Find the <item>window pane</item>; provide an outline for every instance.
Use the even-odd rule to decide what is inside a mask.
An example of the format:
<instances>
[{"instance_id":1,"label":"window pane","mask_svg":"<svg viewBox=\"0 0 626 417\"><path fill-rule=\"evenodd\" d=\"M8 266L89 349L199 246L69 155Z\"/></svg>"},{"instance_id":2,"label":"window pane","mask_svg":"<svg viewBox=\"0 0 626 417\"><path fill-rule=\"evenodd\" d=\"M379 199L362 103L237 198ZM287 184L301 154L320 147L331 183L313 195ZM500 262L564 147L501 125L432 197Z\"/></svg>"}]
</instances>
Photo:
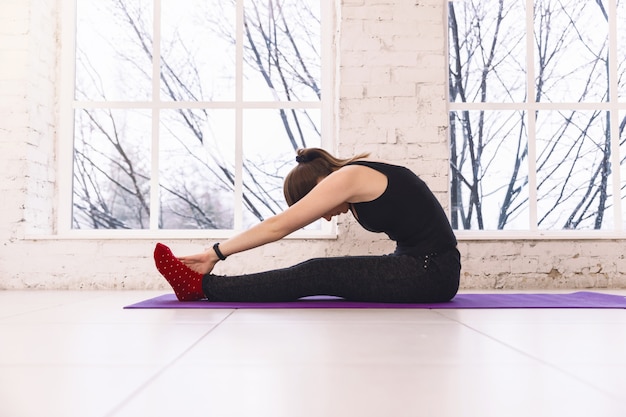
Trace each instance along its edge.
<instances>
[{"instance_id":1,"label":"window pane","mask_svg":"<svg viewBox=\"0 0 626 417\"><path fill-rule=\"evenodd\" d=\"M158 227L165 229L232 229L234 217L234 128L234 110L195 110L181 109L162 111L161 130L159 146L159 172L161 215Z\"/></svg>"},{"instance_id":2,"label":"window pane","mask_svg":"<svg viewBox=\"0 0 626 417\"><path fill-rule=\"evenodd\" d=\"M452 214L452 226L457 229L484 229L488 230L505 229L513 230L529 228L528 199L527 132L524 112L506 111L455 111L450 113L451 133L451 171L452 185L451 192Z\"/></svg>"},{"instance_id":3,"label":"window pane","mask_svg":"<svg viewBox=\"0 0 626 417\"><path fill-rule=\"evenodd\" d=\"M601 2L570 0L559 1L549 0L536 0L534 16L535 66L537 102L602 102L608 100L607 82L608 76L608 23Z\"/></svg>"},{"instance_id":4,"label":"window pane","mask_svg":"<svg viewBox=\"0 0 626 417\"><path fill-rule=\"evenodd\" d=\"M109 0L77 0L76 66L76 86L75 97L79 100L146 100L151 96L152 50L152 2L148 0L138 0L130 2L121 2Z\"/></svg>"},{"instance_id":5,"label":"window pane","mask_svg":"<svg viewBox=\"0 0 626 417\"><path fill-rule=\"evenodd\" d=\"M206 101L220 101L233 100L235 96L235 3L221 0L162 0L161 26L162 30L161 53L161 97L165 100Z\"/></svg>"},{"instance_id":6,"label":"window pane","mask_svg":"<svg viewBox=\"0 0 626 417\"><path fill-rule=\"evenodd\" d=\"M270 101L274 100L287 101L315 101L320 99L320 47L320 0L296 0L285 2L270 2L263 0L245 0L244 57L244 100Z\"/></svg>"},{"instance_id":7,"label":"window pane","mask_svg":"<svg viewBox=\"0 0 626 417\"><path fill-rule=\"evenodd\" d=\"M151 131L150 112L134 110L84 110L76 110L75 119L74 165L72 228L79 229L116 229L125 228L140 229L149 228L149 194Z\"/></svg>"},{"instance_id":8,"label":"window pane","mask_svg":"<svg viewBox=\"0 0 626 417\"><path fill-rule=\"evenodd\" d=\"M450 102L521 102L525 100L526 82L526 59L525 26L519 23L524 21L526 15L523 1L515 0L503 0L501 9L491 1L468 0L449 2L449 20L448 25L449 37Z\"/></svg>"},{"instance_id":9,"label":"window pane","mask_svg":"<svg viewBox=\"0 0 626 417\"><path fill-rule=\"evenodd\" d=\"M537 173L538 195L538 222L541 229L604 229L613 227L612 194L610 168L610 136L606 131L608 113L597 111L541 111L537 113Z\"/></svg>"},{"instance_id":10,"label":"window pane","mask_svg":"<svg viewBox=\"0 0 626 417\"><path fill-rule=\"evenodd\" d=\"M288 172L295 166L295 150L302 147L320 147L320 112L316 110L307 110L273 109L271 110L249 110L244 112L244 194L246 198L244 216L244 225L249 226L257 222L281 211L287 207L285 201L283 193L283 181Z\"/></svg>"},{"instance_id":11,"label":"window pane","mask_svg":"<svg viewBox=\"0 0 626 417\"><path fill-rule=\"evenodd\" d=\"M623 102L626 101L626 0L618 0L617 13L617 31L618 51L616 55L618 62L618 76L619 90L618 92L619 100Z\"/></svg>"}]
</instances>

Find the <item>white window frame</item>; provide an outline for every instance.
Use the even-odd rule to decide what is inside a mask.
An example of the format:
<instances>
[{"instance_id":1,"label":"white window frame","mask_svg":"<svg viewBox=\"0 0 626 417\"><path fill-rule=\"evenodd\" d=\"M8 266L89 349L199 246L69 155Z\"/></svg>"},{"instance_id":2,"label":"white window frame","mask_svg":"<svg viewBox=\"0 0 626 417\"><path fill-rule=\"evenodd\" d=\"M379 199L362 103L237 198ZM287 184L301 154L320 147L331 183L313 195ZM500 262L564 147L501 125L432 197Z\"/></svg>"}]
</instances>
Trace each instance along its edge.
<instances>
[{"instance_id":1,"label":"white window frame","mask_svg":"<svg viewBox=\"0 0 626 417\"><path fill-rule=\"evenodd\" d=\"M321 146L334 152L336 117L334 106L336 89L335 59L337 43L335 29L338 14L331 1L320 0L321 25L321 83L324 92L320 101L301 102L243 101L243 31L244 13L243 0L238 0L236 10L236 91L234 101L218 102L162 101L160 91L160 24L161 0L154 0L153 23L155 51L152 66L153 78L151 101L127 101L87 102L74 100L75 72L76 18L77 0L61 0L61 58L59 130L57 153L58 159L58 198L57 233L59 237L95 239L118 238L152 238L177 239L211 238L222 239L235 235L243 229L243 109L265 109L296 108L319 109L321 113ZM152 165L150 187L150 229L72 229L74 114L76 108L98 108L147 109L152 111ZM234 202L234 229L198 229L174 230L158 228L159 198L159 136L160 126L159 115L160 109L181 108L213 108L234 110L236 123L235 132L235 179ZM337 221L322 221L320 230L300 230L287 237L306 239L332 239L337 237Z\"/></svg>"},{"instance_id":2,"label":"white window frame","mask_svg":"<svg viewBox=\"0 0 626 417\"><path fill-rule=\"evenodd\" d=\"M617 97L618 85L618 66L615 58L617 49L617 13L610 13L608 24L610 60L609 65L610 88L613 93L608 102L594 103L537 103L528 101L535 97L534 42L533 10L534 0L525 0L526 18L526 68L527 101L523 103L468 103L450 102L449 89L446 89L447 112L462 110L518 110L525 111L528 123L528 148L529 230L455 230L455 234L459 240L542 240L546 239L561 240L579 239L583 240L604 239L626 239L626 231L623 226L623 203L621 197L621 179L618 117L611 117L610 125L612 150L611 155L612 172L614 203L614 228L610 230L542 230L538 228L537 205L536 148L536 123L535 110L569 109L574 110L607 110L614 114L619 114L619 110L626 111L626 102L619 102ZM461 0L446 0L445 9L446 57L449 58L448 41L448 3ZM617 10L617 0L608 0L609 10ZM445 71L449 70L448 64Z\"/></svg>"}]
</instances>

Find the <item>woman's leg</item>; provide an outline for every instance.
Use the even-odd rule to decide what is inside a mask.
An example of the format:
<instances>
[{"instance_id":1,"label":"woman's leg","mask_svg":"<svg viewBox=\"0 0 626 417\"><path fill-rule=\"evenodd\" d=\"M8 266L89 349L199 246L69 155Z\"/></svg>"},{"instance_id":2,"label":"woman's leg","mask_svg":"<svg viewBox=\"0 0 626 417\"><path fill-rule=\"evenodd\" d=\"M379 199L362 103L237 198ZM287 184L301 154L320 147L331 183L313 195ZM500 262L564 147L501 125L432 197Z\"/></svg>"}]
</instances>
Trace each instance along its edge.
<instances>
[{"instance_id":1,"label":"woman's leg","mask_svg":"<svg viewBox=\"0 0 626 417\"><path fill-rule=\"evenodd\" d=\"M252 274L236 276L219 276L208 274L203 277L202 288L209 300L216 301L268 302L285 301L292 301L302 297L316 295L328 295L342 297L347 300L357 301L414 303L419 302L440 302L447 301L453 297L458 289L460 264L458 266L458 257L447 255L426 260L405 256L366 256L330 258L315 258L287 268Z\"/></svg>"}]
</instances>

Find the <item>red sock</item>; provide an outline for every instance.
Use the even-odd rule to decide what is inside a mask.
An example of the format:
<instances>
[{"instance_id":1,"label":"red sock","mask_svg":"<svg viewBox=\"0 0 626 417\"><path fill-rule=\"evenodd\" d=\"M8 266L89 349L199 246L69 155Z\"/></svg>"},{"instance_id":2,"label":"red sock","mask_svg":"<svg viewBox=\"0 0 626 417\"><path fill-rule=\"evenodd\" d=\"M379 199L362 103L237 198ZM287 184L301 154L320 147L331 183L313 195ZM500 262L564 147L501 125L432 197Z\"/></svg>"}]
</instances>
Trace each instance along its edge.
<instances>
[{"instance_id":1,"label":"red sock","mask_svg":"<svg viewBox=\"0 0 626 417\"><path fill-rule=\"evenodd\" d=\"M206 298L202 290L202 275L192 270L175 257L169 248L161 243L157 243L154 253L154 258L157 270L160 272L172 287L178 300L183 301L194 301Z\"/></svg>"}]
</instances>

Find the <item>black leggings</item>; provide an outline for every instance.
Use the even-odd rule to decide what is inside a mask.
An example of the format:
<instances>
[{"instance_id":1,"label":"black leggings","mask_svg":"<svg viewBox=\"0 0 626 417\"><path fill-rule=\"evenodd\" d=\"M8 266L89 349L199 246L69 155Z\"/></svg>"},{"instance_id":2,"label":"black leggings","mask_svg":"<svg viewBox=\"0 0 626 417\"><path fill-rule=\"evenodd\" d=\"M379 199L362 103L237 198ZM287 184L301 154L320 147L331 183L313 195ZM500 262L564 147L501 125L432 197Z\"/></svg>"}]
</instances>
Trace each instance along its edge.
<instances>
[{"instance_id":1,"label":"black leggings","mask_svg":"<svg viewBox=\"0 0 626 417\"><path fill-rule=\"evenodd\" d=\"M454 249L446 252L425 257L415 257L404 255L338 257L330 258L315 258L287 268L258 273L234 276L204 275L202 283L203 291L210 301L271 302L293 301L305 296L320 295L338 296L351 301L403 303L422 303L443 302L451 300L458 292L460 273L460 256L458 250Z\"/></svg>"}]
</instances>

